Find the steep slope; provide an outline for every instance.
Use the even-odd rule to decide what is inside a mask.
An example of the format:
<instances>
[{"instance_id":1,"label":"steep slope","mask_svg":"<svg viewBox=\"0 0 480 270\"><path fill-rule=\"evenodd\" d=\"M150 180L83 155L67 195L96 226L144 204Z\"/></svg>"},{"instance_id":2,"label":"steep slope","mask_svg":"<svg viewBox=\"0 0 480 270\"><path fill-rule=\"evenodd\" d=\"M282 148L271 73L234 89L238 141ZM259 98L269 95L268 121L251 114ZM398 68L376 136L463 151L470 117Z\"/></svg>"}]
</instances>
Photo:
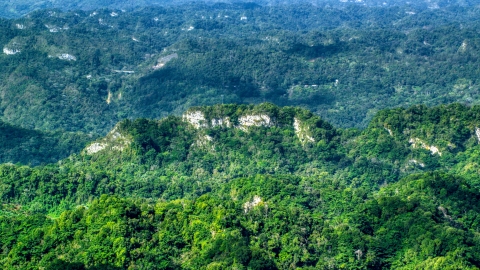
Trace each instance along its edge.
<instances>
[{"instance_id":1,"label":"steep slope","mask_svg":"<svg viewBox=\"0 0 480 270\"><path fill-rule=\"evenodd\" d=\"M106 137L88 145L79 155L73 155L57 164L39 168L17 167L10 165L0 165L6 194L10 203L27 203L34 208L41 206L40 211L56 208L61 201L63 206L85 203L102 194L115 194L147 198L163 198L168 199L196 197L209 191L236 177L248 175L265 174L286 174L309 175L327 174L337 171L337 162L343 162L345 167L349 160L342 160L339 132L329 124L309 112L300 109L289 107L280 108L268 103L256 106L236 105L227 105L193 109L185 113L184 118L170 117L157 121L141 119L133 121L126 120L118 124ZM32 196L21 191L28 187L31 192L40 196ZM203 119L193 119L191 115L201 115ZM374 182L376 178L372 175L370 182ZM19 180L18 173L25 176Z\"/></svg>"},{"instance_id":2,"label":"steep slope","mask_svg":"<svg viewBox=\"0 0 480 270\"><path fill-rule=\"evenodd\" d=\"M367 129L363 131L361 135L350 142L351 156L365 156L373 160L390 164L403 173L408 173L435 169L450 170L454 167L460 166L461 162L465 166L476 166L473 162L475 154L479 149L480 139L479 135L480 117L480 106L471 107L458 104L452 104L430 108L423 106L414 106L407 109L394 109L381 111L374 118ZM460 161L468 157L473 160L467 164Z\"/></svg>"},{"instance_id":3,"label":"steep slope","mask_svg":"<svg viewBox=\"0 0 480 270\"><path fill-rule=\"evenodd\" d=\"M11 165L1 165L4 184L9 203L27 203L36 207L43 204L41 211L46 211L63 201L67 205L85 203L102 194L169 199L196 197L220 186L233 178L261 174L276 175L327 176L346 186L376 188L380 185L396 182L399 178L412 173L439 170L450 171L467 177L471 185L477 185L476 169L479 165L475 158L480 148L478 133L479 106L469 107L456 104L431 108L417 106L406 109L385 110L379 113L369 127L363 131L337 129L308 111L293 107L278 107L270 103L256 105L217 105L209 107L194 107L185 112L182 117L170 117L160 120L149 120L143 119L122 121L105 137L89 144L81 153L73 155L57 164L39 168L19 167ZM23 191L27 188L39 196L31 196ZM56 198L47 205L43 205L46 199ZM18 174L26 176L18 179Z\"/></svg>"}]
</instances>

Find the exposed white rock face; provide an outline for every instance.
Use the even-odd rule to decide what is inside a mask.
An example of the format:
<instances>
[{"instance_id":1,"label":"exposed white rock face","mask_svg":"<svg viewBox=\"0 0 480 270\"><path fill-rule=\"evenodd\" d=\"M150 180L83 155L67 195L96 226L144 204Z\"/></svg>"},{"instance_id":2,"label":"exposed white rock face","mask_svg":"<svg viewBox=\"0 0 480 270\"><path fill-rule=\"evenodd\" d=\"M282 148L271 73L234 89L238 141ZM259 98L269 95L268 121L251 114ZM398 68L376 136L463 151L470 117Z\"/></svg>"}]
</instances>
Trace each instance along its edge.
<instances>
[{"instance_id":1,"label":"exposed white rock face","mask_svg":"<svg viewBox=\"0 0 480 270\"><path fill-rule=\"evenodd\" d=\"M110 104L112 100L112 94L109 90L108 92L108 95L106 100L107 104Z\"/></svg>"},{"instance_id":2,"label":"exposed white rock face","mask_svg":"<svg viewBox=\"0 0 480 270\"><path fill-rule=\"evenodd\" d=\"M106 148L107 144L105 143L93 143L86 148L87 154L91 155L92 154L96 153Z\"/></svg>"},{"instance_id":3,"label":"exposed white rock face","mask_svg":"<svg viewBox=\"0 0 480 270\"><path fill-rule=\"evenodd\" d=\"M176 53L175 53L159 58L156 65L152 67L152 68L156 70L157 69L161 68L167 64L170 61L176 58L178 58L178 54Z\"/></svg>"},{"instance_id":4,"label":"exposed white rock face","mask_svg":"<svg viewBox=\"0 0 480 270\"><path fill-rule=\"evenodd\" d=\"M271 118L267 115L244 115L246 116L242 116L238 119L239 123L238 128L242 129L243 131L247 131L248 127L257 126L262 126L269 127L273 126L273 123Z\"/></svg>"},{"instance_id":5,"label":"exposed white rock face","mask_svg":"<svg viewBox=\"0 0 480 270\"><path fill-rule=\"evenodd\" d=\"M131 144L131 140L130 140L124 136L119 132L118 133L118 128L117 126L107 135L107 139L111 141L115 144L112 148L114 150L122 151L128 146Z\"/></svg>"},{"instance_id":6,"label":"exposed white rock face","mask_svg":"<svg viewBox=\"0 0 480 270\"><path fill-rule=\"evenodd\" d=\"M215 118L211 120L211 125L212 127L223 126L231 127L231 123L229 118L227 117L223 118Z\"/></svg>"},{"instance_id":7,"label":"exposed white rock face","mask_svg":"<svg viewBox=\"0 0 480 270\"><path fill-rule=\"evenodd\" d=\"M437 147L433 146L430 146L430 147L429 151L430 150L432 154L437 154L441 156L442 154Z\"/></svg>"},{"instance_id":8,"label":"exposed white rock face","mask_svg":"<svg viewBox=\"0 0 480 270\"><path fill-rule=\"evenodd\" d=\"M467 44L466 40L465 42L464 40L459 48L460 53L461 52L465 52L467 49L468 44Z\"/></svg>"},{"instance_id":9,"label":"exposed white rock face","mask_svg":"<svg viewBox=\"0 0 480 270\"><path fill-rule=\"evenodd\" d=\"M26 29L25 25L21 24L16 24L16 28L21 30Z\"/></svg>"},{"instance_id":10,"label":"exposed white rock face","mask_svg":"<svg viewBox=\"0 0 480 270\"><path fill-rule=\"evenodd\" d=\"M390 136L393 136L393 134L392 130L386 127L383 128L388 132Z\"/></svg>"},{"instance_id":11,"label":"exposed white rock face","mask_svg":"<svg viewBox=\"0 0 480 270\"><path fill-rule=\"evenodd\" d=\"M307 142L315 142L314 138L313 138L307 134L306 133L308 129L303 128L300 121L296 118L294 118L294 126L295 132L301 143L304 144Z\"/></svg>"},{"instance_id":12,"label":"exposed white rock face","mask_svg":"<svg viewBox=\"0 0 480 270\"><path fill-rule=\"evenodd\" d=\"M62 60L72 61L76 61L78 59L74 56L66 53L63 53L57 56L57 57Z\"/></svg>"},{"instance_id":13,"label":"exposed white rock face","mask_svg":"<svg viewBox=\"0 0 480 270\"><path fill-rule=\"evenodd\" d=\"M430 151L432 155L437 154L440 156L442 156L442 154L436 146L430 146L418 138L411 138L409 141L413 148L423 148Z\"/></svg>"},{"instance_id":14,"label":"exposed white rock face","mask_svg":"<svg viewBox=\"0 0 480 270\"><path fill-rule=\"evenodd\" d=\"M252 201L244 203L243 208L245 213L247 213L251 210L258 205L264 201L259 196L255 195Z\"/></svg>"},{"instance_id":15,"label":"exposed white rock face","mask_svg":"<svg viewBox=\"0 0 480 270\"><path fill-rule=\"evenodd\" d=\"M110 146L112 150L122 151L128 146L131 144L131 140L126 137L119 132L118 130L118 126L116 126L113 130L108 133L106 137L99 142L96 142L91 144L85 149L87 154L91 155L101 151L105 149Z\"/></svg>"},{"instance_id":16,"label":"exposed white rock face","mask_svg":"<svg viewBox=\"0 0 480 270\"><path fill-rule=\"evenodd\" d=\"M409 163L415 164L418 165L423 168L425 167L425 164L417 161L418 160L413 159L408 161L410 162Z\"/></svg>"},{"instance_id":17,"label":"exposed white rock face","mask_svg":"<svg viewBox=\"0 0 480 270\"><path fill-rule=\"evenodd\" d=\"M56 33L60 31L62 29L56 26L48 25L46 23L45 27L49 29L49 32Z\"/></svg>"},{"instance_id":18,"label":"exposed white rock face","mask_svg":"<svg viewBox=\"0 0 480 270\"><path fill-rule=\"evenodd\" d=\"M205 116L201 111L190 111L192 112L188 112L183 115L183 120L191 124L196 128L198 129L202 127L207 127Z\"/></svg>"},{"instance_id":19,"label":"exposed white rock face","mask_svg":"<svg viewBox=\"0 0 480 270\"><path fill-rule=\"evenodd\" d=\"M9 55L14 55L21 52L20 50L16 49L10 49L6 47L3 48L3 53Z\"/></svg>"},{"instance_id":20,"label":"exposed white rock face","mask_svg":"<svg viewBox=\"0 0 480 270\"><path fill-rule=\"evenodd\" d=\"M135 73L135 71L123 70L113 70L113 72L118 73L133 74Z\"/></svg>"}]
</instances>

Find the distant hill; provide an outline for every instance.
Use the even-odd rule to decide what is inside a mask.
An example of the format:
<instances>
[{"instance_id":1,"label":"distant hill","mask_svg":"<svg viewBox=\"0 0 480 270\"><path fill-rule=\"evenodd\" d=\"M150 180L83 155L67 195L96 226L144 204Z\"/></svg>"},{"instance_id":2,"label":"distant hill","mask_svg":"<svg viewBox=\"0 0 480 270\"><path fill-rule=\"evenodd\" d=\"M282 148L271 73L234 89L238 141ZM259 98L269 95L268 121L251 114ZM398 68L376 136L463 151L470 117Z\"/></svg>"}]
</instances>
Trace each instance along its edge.
<instances>
[{"instance_id":1,"label":"distant hill","mask_svg":"<svg viewBox=\"0 0 480 270\"><path fill-rule=\"evenodd\" d=\"M102 1L94 0L81 0L65 2L56 0L35 1L29 0L17 0L13 1L5 1L0 4L0 17L9 18L21 17L33 11L42 9L57 8L61 9L65 11L72 10L92 10L104 8L117 9L126 9L128 10L140 7L155 6L172 6L202 2L211 4L216 3L253 3L265 6L304 4L306 3L318 5L326 5L338 7L342 7L349 4L353 4L361 6L378 7L407 6L425 9L439 9L453 6L474 7L479 4L473 0L426 0L418 1L396 0L317 0L257 0L253 1L241 0L205 0L201 1L183 0L141 0L137 1L115 0Z\"/></svg>"},{"instance_id":2,"label":"distant hill","mask_svg":"<svg viewBox=\"0 0 480 270\"><path fill-rule=\"evenodd\" d=\"M434 105L455 102L472 105L479 103L478 34L480 11L474 8L453 7L442 9L424 10L407 7L376 8L350 5L343 8L322 7L311 5L299 5L266 7L244 4L194 4L172 7L147 8L132 12L102 9L91 11L62 12L58 10L38 11L17 20L0 20L0 98L1 120L27 129L76 131L105 134L121 119L138 117L159 118L172 114L179 115L189 107L219 103L258 103L269 101L279 105L292 105L306 107L339 127L365 127L379 109L420 104Z\"/></svg>"}]
</instances>

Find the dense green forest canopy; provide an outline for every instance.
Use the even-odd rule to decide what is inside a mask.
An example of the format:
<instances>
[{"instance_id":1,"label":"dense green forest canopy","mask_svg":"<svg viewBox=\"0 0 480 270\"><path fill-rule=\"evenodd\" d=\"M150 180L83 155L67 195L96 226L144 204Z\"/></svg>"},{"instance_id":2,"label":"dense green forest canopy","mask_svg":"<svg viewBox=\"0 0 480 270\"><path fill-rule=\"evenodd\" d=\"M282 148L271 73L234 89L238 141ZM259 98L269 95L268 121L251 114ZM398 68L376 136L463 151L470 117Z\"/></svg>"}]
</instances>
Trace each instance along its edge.
<instances>
[{"instance_id":1,"label":"dense green forest canopy","mask_svg":"<svg viewBox=\"0 0 480 270\"><path fill-rule=\"evenodd\" d=\"M436 9L425 9L413 6L367 7L349 4L341 7L305 4L264 6L251 4L196 4L145 8L125 12L114 9L63 12L59 10L46 10L34 12L22 18L0 21L0 93L1 121L30 129L78 131L105 135L121 119L143 117L159 119L173 113L179 115L191 106L225 103L259 103L267 101L280 105L293 105L307 108L339 127L366 127L378 110L393 107L406 107L416 104L434 105L457 102L469 105L478 104L478 27L479 9L471 6L452 6Z\"/></svg>"},{"instance_id":2,"label":"dense green forest canopy","mask_svg":"<svg viewBox=\"0 0 480 270\"><path fill-rule=\"evenodd\" d=\"M188 2L163 0L111 1L86 0L69 2L19 0L0 3L0 24L0 246L0 269L406 269L479 269L480 265L480 90L478 65L480 10L474 1L376 1L285 1L281 0Z\"/></svg>"},{"instance_id":3,"label":"dense green forest canopy","mask_svg":"<svg viewBox=\"0 0 480 270\"><path fill-rule=\"evenodd\" d=\"M124 9L129 10L141 7L150 6L173 6L185 4L190 4L193 2L199 2L211 4L220 3L229 3L234 4L243 3L267 6L287 5L303 4L307 3L316 5L342 7L354 4L361 6L378 7L407 6L425 9L436 9L454 6L462 6L471 7L477 4L474 0L421 0L417 1L395 0L344 0L340 1L334 0L261 0L205 0L201 1L181 0L138 0L134 1L118 0L75 0L66 2L62 1L50 0L37 1L29 0L15 0L13 1L5 1L0 4L0 17L9 18L20 17L26 14L39 9L59 8L65 11L72 10L92 10L102 8Z\"/></svg>"},{"instance_id":4,"label":"dense green forest canopy","mask_svg":"<svg viewBox=\"0 0 480 270\"><path fill-rule=\"evenodd\" d=\"M207 107L192 107L180 117L172 116L159 120L125 120L117 124L106 136L91 143L83 150L55 164L33 167L9 164L0 165L0 262L3 268L44 269L274 269L363 269L368 268L421 269L475 269L480 266L479 205L480 106L444 105L431 108L422 105L379 111L365 130L336 128L311 112L297 107L277 107L269 102L258 105L218 105Z\"/></svg>"}]
</instances>

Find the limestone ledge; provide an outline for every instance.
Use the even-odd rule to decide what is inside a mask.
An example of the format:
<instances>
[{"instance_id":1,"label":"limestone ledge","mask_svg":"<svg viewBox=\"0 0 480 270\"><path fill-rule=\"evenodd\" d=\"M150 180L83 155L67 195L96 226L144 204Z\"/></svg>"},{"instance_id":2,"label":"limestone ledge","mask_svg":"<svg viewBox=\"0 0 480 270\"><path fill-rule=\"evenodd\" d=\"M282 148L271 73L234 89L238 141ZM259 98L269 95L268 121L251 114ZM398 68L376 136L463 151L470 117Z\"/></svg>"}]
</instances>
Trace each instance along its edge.
<instances>
[{"instance_id":1,"label":"limestone ledge","mask_svg":"<svg viewBox=\"0 0 480 270\"><path fill-rule=\"evenodd\" d=\"M116 126L113 130L108 133L106 137L99 142L95 142L91 144L85 148L86 153L90 155L97 153L105 149L110 146L112 150L121 151L122 151L128 146L131 144L131 140L127 138L118 131L118 126Z\"/></svg>"},{"instance_id":2,"label":"limestone ledge","mask_svg":"<svg viewBox=\"0 0 480 270\"><path fill-rule=\"evenodd\" d=\"M248 127L257 126L261 126L270 127L274 126L272 119L267 115L244 115L246 116L242 116L238 119L239 123L240 124L236 127L242 129L243 131L247 131Z\"/></svg>"},{"instance_id":3,"label":"limestone ledge","mask_svg":"<svg viewBox=\"0 0 480 270\"><path fill-rule=\"evenodd\" d=\"M3 49L3 53L7 55L14 55L21 52L20 50L16 49L12 49L5 47Z\"/></svg>"},{"instance_id":4,"label":"limestone ledge","mask_svg":"<svg viewBox=\"0 0 480 270\"><path fill-rule=\"evenodd\" d=\"M307 134L308 128L303 127L300 121L296 118L294 118L294 126L295 132L302 144L304 144L308 142L315 142L314 138L310 136Z\"/></svg>"},{"instance_id":5,"label":"limestone ledge","mask_svg":"<svg viewBox=\"0 0 480 270\"><path fill-rule=\"evenodd\" d=\"M232 127L240 129L246 132L248 131L250 127L273 127L276 125L274 120L269 116L265 114L250 114L239 117L238 121L238 125L234 126L233 125L229 117L217 118L211 119L210 124L207 120L203 112L199 111L188 111L183 116L183 121L188 122L197 129L204 128L211 128L219 126ZM298 137L302 144L309 142L315 142L315 139L308 134L309 128L302 125L301 120L294 118L293 128L294 127L296 136Z\"/></svg>"},{"instance_id":6,"label":"limestone ledge","mask_svg":"<svg viewBox=\"0 0 480 270\"><path fill-rule=\"evenodd\" d=\"M422 148L430 151L432 155L437 154L442 157L442 153L439 151L438 147L432 145L432 146L427 145L427 144L420 139L418 138L411 138L409 141L413 148Z\"/></svg>"}]
</instances>

